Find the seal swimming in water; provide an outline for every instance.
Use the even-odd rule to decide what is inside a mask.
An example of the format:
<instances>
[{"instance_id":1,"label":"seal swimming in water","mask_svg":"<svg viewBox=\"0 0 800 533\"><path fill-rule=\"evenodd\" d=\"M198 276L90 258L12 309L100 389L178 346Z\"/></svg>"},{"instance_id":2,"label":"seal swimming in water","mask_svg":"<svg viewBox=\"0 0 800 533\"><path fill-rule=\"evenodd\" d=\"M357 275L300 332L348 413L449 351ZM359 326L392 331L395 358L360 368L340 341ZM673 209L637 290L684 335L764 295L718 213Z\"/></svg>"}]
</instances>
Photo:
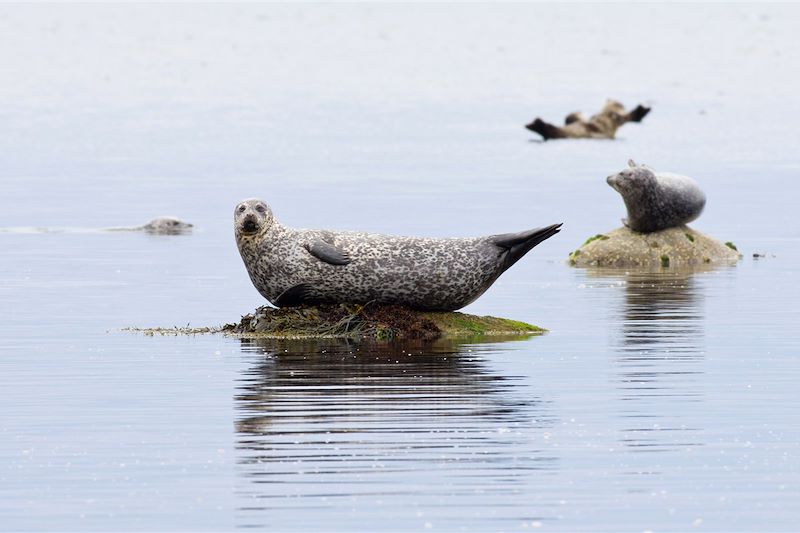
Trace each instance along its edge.
<instances>
[{"instance_id":1,"label":"seal swimming in water","mask_svg":"<svg viewBox=\"0 0 800 533\"><path fill-rule=\"evenodd\" d=\"M237 204L234 214L236 243L251 280L260 294L276 307L291 307L305 304L378 302L403 305L422 310L455 310L466 306L485 292L500 275L539 243L558 233L561 224L515 233L473 238L456 238L444 239L394 236L359 232L295 229L284 226L276 221L269 206L257 199L249 199Z\"/></svg>"},{"instance_id":2,"label":"seal swimming in water","mask_svg":"<svg viewBox=\"0 0 800 533\"><path fill-rule=\"evenodd\" d=\"M652 169L629 160L629 168L607 178L607 183L622 196L628 213L628 218L622 220L623 224L632 230L642 233L649 233L689 223L699 217L706 203L706 196L694 180L688 177L669 173L655 173Z\"/></svg>"},{"instance_id":3,"label":"seal swimming in water","mask_svg":"<svg viewBox=\"0 0 800 533\"><path fill-rule=\"evenodd\" d=\"M133 228L133 230L141 230L153 234L158 234L173 235L187 233L192 231L193 224L182 221L174 217L158 217L153 219L141 227Z\"/></svg>"},{"instance_id":4,"label":"seal swimming in water","mask_svg":"<svg viewBox=\"0 0 800 533\"><path fill-rule=\"evenodd\" d=\"M107 231L144 231L145 233L161 235L176 235L188 233L192 231L193 225L174 217L166 216L154 218L147 223L141 226L131 227L120 227L108 228Z\"/></svg>"},{"instance_id":5,"label":"seal swimming in water","mask_svg":"<svg viewBox=\"0 0 800 533\"><path fill-rule=\"evenodd\" d=\"M98 233L107 232L140 231L150 234L157 235L178 235L192 232L193 224L182 221L174 217L156 217L145 224L140 226L130 226L99 228L59 227L55 228L51 227L22 227L0 228L0 232L5 233Z\"/></svg>"},{"instance_id":6,"label":"seal swimming in water","mask_svg":"<svg viewBox=\"0 0 800 533\"><path fill-rule=\"evenodd\" d=\"M627 113L622 103L608 98L602 110L588 120L579 112L574 112L567 115L564 126L560 127L547 122L538 117L524 127L539 134L546 140L564 138L597 138L614 139L618 128L628 122L640 122L652 109L641 105Z\"/></svg>"}]
</instances>

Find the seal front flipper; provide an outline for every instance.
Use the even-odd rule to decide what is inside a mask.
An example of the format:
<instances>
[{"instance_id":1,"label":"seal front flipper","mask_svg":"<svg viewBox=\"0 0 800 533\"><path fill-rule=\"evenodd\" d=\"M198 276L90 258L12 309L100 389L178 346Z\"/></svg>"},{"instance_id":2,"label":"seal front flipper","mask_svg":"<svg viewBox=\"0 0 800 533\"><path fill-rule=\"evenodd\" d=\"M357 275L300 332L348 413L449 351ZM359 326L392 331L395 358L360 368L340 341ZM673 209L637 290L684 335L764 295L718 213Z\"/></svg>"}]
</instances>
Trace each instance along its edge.
<instances>
[{"instance_id":1,"label":"seal front flipper","mask_svg":"<svg viewBox=\"0 0 800 533\"><path fill-rule=\"evenodd\" d=\"M576 122L588 122L582 114L581 112L577 111L573 112L566 116L565 121L565 126Z\"/></svg>"},{"instance_id":2,"label":"seal front flipper","mask_svg":"<svg viewBox=\"0 0 800 533\"><path fill-rule=\"evenodd\" d=\"M306 243L304 246L309 253L318 259L332 265L340 266L349 264L352 261L348 253L327 242L320 240L316 240L310 243Z\"/></svg>"},{"instance_id":3,"label":"seal front flipper","mask_svg":"<svg viewBox=\"0 0 800 533\"><path fill-rule=\"evenodd\" d=\"M273 303L278 307L296 307L305 304L311 304L318 303L318 300L315 296L313 287L307 283L301 283L284 290L276 299Z\"/></svg>"},{"instance_id":4,"label":"seal front flipper","mask_svg":"<svg viewBox=\"0 0 800 533\"><path fill-rule=\"evenodd\" d=\"M562 225L561 223L542 228L538 228L522 232L497 235L490 238L492 243L504 250L503 270L509 268L535 246L559 232Z\"/></svg>"}]
</instances>

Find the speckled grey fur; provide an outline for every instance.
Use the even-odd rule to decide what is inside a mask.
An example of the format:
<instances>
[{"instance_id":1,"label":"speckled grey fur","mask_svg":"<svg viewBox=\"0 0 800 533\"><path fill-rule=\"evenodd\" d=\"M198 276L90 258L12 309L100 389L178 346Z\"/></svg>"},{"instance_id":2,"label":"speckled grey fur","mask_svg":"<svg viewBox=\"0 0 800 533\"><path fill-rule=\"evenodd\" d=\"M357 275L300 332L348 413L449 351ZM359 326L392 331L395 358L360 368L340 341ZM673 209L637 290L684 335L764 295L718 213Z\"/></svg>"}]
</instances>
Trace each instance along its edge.
<instances>
[{"instance_id":1,"label":"speckled grey fur","mask_svg":"<svg viewBox=\"0 0 800 533\"><path fill-rule=\"evenodd\" d=\"M632 230L643 233L649 233L685 224L699 217L706 203L706 197L695 181L688 177L669 173L656 173L651 169L643 165L636 165L633 161L629 161L629 168L607 178L607 183L622 195L628 214L627 219L623 219L623 224Z\"/></svg>"},{"instance_id":2,"label":"speckled grey fur","mask_svg":"<svg viewBox=\"0 0 800 533\"><path fill-rule=\"evenodd\" d=\"M394 236L356 232L342 232L288 228L276 222L269 207L258 199L249 199L238 204L235 210L235 236L240 253L254 286L271 303L278 306L334 302L366 303L371 301L406 305L413 308L431 310L454 310L465 306L480 296L502 273L535 245L558 232L560 224L517 234L471 238L444 239Z\"/></svg>"}]
</instances>

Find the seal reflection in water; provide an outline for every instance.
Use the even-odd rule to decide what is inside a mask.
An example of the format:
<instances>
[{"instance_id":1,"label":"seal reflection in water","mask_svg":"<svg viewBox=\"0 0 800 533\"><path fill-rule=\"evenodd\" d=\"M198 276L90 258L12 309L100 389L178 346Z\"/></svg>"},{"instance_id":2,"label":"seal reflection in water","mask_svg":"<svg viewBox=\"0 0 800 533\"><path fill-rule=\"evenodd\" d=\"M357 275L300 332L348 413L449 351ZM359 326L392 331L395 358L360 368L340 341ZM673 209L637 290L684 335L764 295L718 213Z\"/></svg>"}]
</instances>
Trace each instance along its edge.
<instances>
[{"instance_id":1,"label":"seal reflection in water","mask_svg":"<svg viewBox=\"0 0 800 533\"><path fill-rule=\"evenodd\" d=\"M274 305L280 307L327 303L363 303L372 302L397 304L423 310L456 310L472 302L488 289L499 276L535 246L558 232L561 223L523 232L481 237L444 239L394 236L368 233L296 229L285 227L276 221L269 207L259 199L247 199L235 207L235 234L238 248L252 282L261 295Z\"/></svg>"},{"instance_id":2,"label":"seal reflection in water","mask_svg":"<svg viewBox=\"0 0 800 533\"><path fill-rule=\"evenodd\" d=\"M622 220L623 224L632 230L642 233L648 233L686 224L699 217L706 203L706 196L695 181L688 177L669 173L655 173L652 169L629 160L629 168L607 178L607 183L622 196L629 216Z\"/></svg>"}]
</instances>

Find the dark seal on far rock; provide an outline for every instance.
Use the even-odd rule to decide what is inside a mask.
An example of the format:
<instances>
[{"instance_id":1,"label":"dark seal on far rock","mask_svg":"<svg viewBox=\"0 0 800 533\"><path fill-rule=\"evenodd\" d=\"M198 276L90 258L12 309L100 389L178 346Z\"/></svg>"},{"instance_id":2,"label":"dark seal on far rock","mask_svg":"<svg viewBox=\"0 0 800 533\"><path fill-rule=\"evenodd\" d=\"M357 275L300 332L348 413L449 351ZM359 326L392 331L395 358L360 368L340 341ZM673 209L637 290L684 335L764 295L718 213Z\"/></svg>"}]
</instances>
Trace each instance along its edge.
<instances>
[{"instance_id":1,"label":"dark seal on far rock","mask_svg":"<svg viewBox=\"0 0 800 533\"><path fill-rule=\"evenodd\" d=\"M545 141L552 139L577 138L614 139L618 128L628 122L640 122L649 113L651 109L640 104L631 111L626 111L623 105L617 101L608 99L600 112L587 119L579 112L574 112L567 115L564 126L557 126L547 122L538 117L532 122L524 127L541 135Z\"/></svg>"},{"instance_id":2,"label":"dark seal on far rock","mask_svg":"<svg viewBox=\"0 0 800 533\"><path fill-rule=\"evenodd\" d=\"M607 178L607 183L622 195L629 216L622 220L623 224L635 232L648 233L686 224L699 217L706 203L706 196L694 180L688 177L669 173L657 173L643 165L637 165L629 159L629 168Z\"/></svg>"},{"instance_id":3,"label":"dark seal on far rock","mask_svg":"<svg viewBox=\"0 0 800 533\"><path fill-rule=\"evenodd\" d=\"M269 207L258 199L248 199L236 206L234 216L236 242L250 278L259 293L275 306L282 307L328 303L362 303L373 302L404 305L415 309L451 311L467 306L489 288L499 276L535 246L558 232L561 224L521 232L483 237L442 239L383 235L370 233L296 229L283 226L275 220Z\"/></svg>"}]
</instances>

